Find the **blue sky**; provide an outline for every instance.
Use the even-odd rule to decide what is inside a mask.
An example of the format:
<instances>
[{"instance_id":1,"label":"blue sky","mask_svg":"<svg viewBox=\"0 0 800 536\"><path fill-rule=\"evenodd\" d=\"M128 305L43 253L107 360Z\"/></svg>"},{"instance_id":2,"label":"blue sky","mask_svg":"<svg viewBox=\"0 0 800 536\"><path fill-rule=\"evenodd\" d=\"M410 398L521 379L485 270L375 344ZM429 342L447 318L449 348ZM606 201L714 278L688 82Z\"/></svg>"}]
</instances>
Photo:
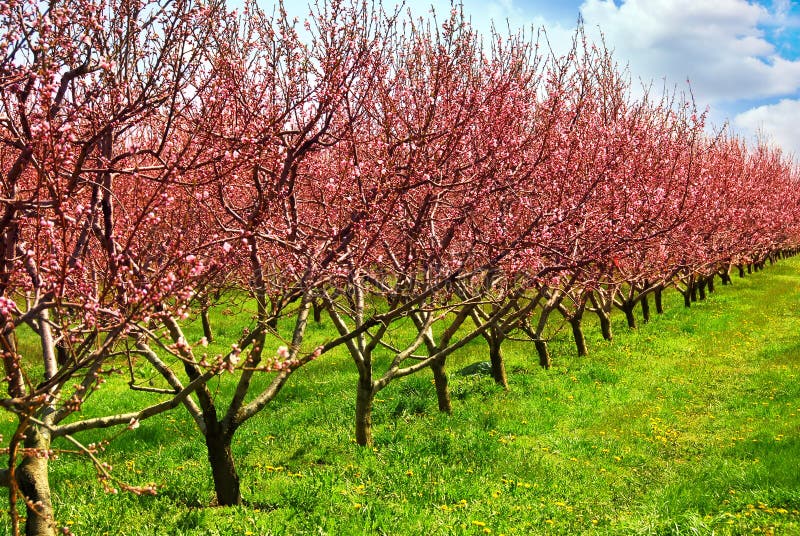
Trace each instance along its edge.
<instances>
[{"instance_id":1,"label":"blue sky","mask_svg":"<svg viewBox=\"0 0 800 536\"><path fill-rule=\"evenodd\" d=\"M463 0L465 11L479 29L488 30L491 19L503 26L508 22L512 28L544 26L555 47L566 47L580 13L587 30L596 34L600 28L619 63L628 64L633 77L655 81L659 88L664 81L670 87L685 88L689 79L699 108L709 107L711 121L718 126L728 120L734 130L751 140L759 133L800 157L800 136L796 135L800 121L800 0L467 0ZM406 0L405 4L417 15L425 15L432 6L439 12L449 12L450 0ZM303 16L305 0L284 0L289 12ZM269 7L275 0L259 0L262 7ZM383 0L384 5L394 4L396 0Z\"/></svg>"}]
</instances>

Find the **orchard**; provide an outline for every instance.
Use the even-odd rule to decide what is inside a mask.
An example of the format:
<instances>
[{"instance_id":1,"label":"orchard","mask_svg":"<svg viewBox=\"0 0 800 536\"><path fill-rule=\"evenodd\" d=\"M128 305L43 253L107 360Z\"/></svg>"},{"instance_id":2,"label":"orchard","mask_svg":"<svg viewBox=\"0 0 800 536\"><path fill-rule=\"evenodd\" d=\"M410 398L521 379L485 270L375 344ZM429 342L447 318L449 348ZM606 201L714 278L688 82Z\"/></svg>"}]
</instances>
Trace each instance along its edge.
<instances>
[{"instance_id":1,"label":"orchard","mask_svg":"<svg viewBox=\"0 0 800 536\"><path fill-rule=\"evenodd\" d=\"M8 489L8 523L13 534L44 535L70 532L54 500L49 471L66 456L80 457L95 468L99 481L84 484L116 494L156 495L157 484L130 484L103 460L105 448L164 416L187 412L194 429L186 433L205 448L217 506L247 505L234 448L238 431L281 402L280 393L312 363L336 353L351 362L351 434L360 448L374 446L373 414L383 390L411 375L432 375L438 409L446 414L463 410L451 398L448 361L482 340L488 372L501 391L513 388L514 376L503 361L508 341L527 341L532 361L546 369L574 355L553 353L547 342L564 325L579 356L592 358L583 323L590 317L608 342L627 333L612 333L612 314L623 315L630 329L664 312L662 297L675 289L688 308L721 286L794 254L800 243L800 193L796 163L775 146L744 141L727 129L712 130L687 93L632 90L630 77L604 45L592 43L579 29L565 55L550 50L544 33L477 33L459 8L426 21L361 0L318 2L306 20L293 20L280 6L268 13L249 0L237 11L218 0L67 0L55 2L5 1L0 6L0 346L4 368L2 485ZM234 338L219 336L220 311L238 311ZM203 338L190 336L187 327L202 320ZM326 394L307 404L329 405Z\"/></svg>"}]
</instances>

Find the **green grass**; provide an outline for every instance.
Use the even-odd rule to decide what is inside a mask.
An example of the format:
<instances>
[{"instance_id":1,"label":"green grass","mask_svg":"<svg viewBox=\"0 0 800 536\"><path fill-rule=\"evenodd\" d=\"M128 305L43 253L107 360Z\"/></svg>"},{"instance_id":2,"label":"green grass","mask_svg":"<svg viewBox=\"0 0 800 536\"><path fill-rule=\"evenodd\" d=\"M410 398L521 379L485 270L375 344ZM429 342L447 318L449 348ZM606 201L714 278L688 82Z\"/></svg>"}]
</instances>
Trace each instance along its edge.
<instances>
[{"instance_id":1,"label":"green grass","mask_svg":"<svg viewBox=\"0 0 800 536\"><path fill-rule=\"evenodd\" d=\"M791 259L717 290L710 299L685 310L677 292L665 294L666 312L632 332L616 314L614 343L603 342L591 321L586 327L591 356L577 359L566 329L550 343L555 366L549 371L539 369L533 344L514 343L504 347L511 389L503 393L487 376L450 376L455 409L451 416L439 414L429 372L396 381L378 395L374 417L374 449L358 448L352 439L356 373L345 353L332 353L296 373L276 401L239 431L233 441L247 507L214 508L212 484L202 439L182 410L148 421L116 438L102 455L119 477L134 484L158 483L158 496L106 495L85 458L64 455L50 465L57 519L79 535L338 534L800 534L800 314L800 259ZM449 361L450 372L487 357L483 341L474 341ZM219 315L221 347L240 331L230 315ZM127 394L98 400L103 412L138 395ZM326 337L331 326L313 326L313 337ZM97 433L80 436L86 441L103 436ZM7 513L0 524L8 532Z\"/></svg>"}]
</instances>

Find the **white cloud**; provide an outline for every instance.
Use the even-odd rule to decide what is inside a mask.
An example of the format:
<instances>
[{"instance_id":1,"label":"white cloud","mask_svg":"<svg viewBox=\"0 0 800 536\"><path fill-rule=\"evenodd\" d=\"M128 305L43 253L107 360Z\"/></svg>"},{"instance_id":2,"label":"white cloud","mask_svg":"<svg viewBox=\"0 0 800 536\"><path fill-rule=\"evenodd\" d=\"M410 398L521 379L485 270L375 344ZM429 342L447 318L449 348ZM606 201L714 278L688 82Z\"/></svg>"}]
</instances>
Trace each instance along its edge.
<instances>
[{"instance_id":1,"label":"white cloud","mask_svg":"<svg viewBox=\"0 0 800 536\"><path fill-rule=\"evenodd\" d=\"M581 8L588 29L601 28L620 62L630 62L632 74L647 79L661 80L665 78L671 84L683 84L688 77L700 105L731 101L788 95L800 88L800 61L790 61L780 57L759 26L772 23L780 13L770 13L765 7L742 0L626 0L619 6L612 0L586 0Z\"/></svg>"},{"instance_id":2,"label":"white cloud","mask_svg":"<svg viewBox=\"0 0 800 536\"><path fill-rule=\"evenodd\" d=\"M778 103L760 106L737 115L733 120L733 124L753 137L760 135L766 137L766 139L780 146L785 150L791 152L796 156L800 155L800 140L797 135L797 123L800 116L800 100L790 99L782 99Z\"/></svg>"},{"instance_id":3,"label":"white cloud","mask_svg":"<svg viewBox=\"0 0 800 536\"><path fill-rule=\"evenodd\" d=\"M776 19L780 20L784 20L788 18L791 8L791 0L773 0L772 4L775 13Z\"/></svg>"}]
</instances>

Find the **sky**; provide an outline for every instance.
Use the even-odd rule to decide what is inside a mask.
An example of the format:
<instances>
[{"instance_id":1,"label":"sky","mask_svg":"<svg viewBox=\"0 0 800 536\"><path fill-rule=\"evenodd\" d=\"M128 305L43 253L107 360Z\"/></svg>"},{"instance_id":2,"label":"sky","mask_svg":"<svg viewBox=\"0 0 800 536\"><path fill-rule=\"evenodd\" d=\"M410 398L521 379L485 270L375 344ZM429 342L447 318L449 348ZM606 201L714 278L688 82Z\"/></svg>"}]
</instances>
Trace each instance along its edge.
<instances>
[{"instance_id":1,"label":"sky","mask_svg":"<svg viewBox=\"0 0 800 536\"><path fill-rule=\"evenodd\" d=\"M479 30L487 32L493 20L498 27L511 29L544 27L554 48L567 47L579 17L583 19L587 34L598 35L601 30L619 65L628 65L634 80L653 81L656 87L688 89L687 79L699 110L708 107L710 128L718 127L728 122L733 130L749 140L766 139L793 154L800 162L800 110L800 0L463 0L465 13ZM432 7L439 13L449 13L450 0L406 0L405 5L416 15L425 16ZM284 0L288 10L302 17L304 0ZM274 0L259 0L261 7L268 7ZM394 4L396 0L382 0L385 7Z\"/></svg>"}]
</instances>

